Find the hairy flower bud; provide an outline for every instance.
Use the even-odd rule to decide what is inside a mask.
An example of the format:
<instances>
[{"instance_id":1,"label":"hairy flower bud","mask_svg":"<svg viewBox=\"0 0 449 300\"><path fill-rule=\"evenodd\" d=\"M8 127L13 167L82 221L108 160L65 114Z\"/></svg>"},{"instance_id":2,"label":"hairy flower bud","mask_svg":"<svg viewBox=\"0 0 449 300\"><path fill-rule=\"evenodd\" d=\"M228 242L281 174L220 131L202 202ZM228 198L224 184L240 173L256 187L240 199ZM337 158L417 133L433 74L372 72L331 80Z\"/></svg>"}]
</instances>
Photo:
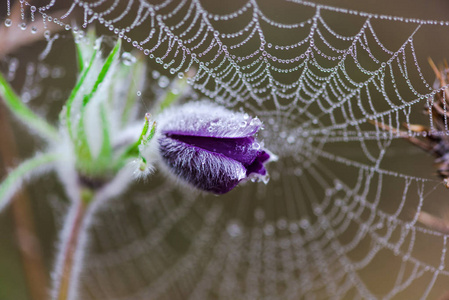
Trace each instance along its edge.
<instances>
[{"instance_id":1,"label":"hairy flower bud","mask_svg":"<svg viewBox=\"0 0 449 300\"><path fill-rule=\"evenodd\" d=\"M265 164L275 157L257 141L254 136L263 125L258 118L252 118L246 114L233 112L217 105L207 102L194 102L178 107L174 107L166 110L158 118L159 130L157 139L161 159L172 174L199 189L217 194L223 194L230 191L240 182L248 178L262 179L266 181L268 177Z\"/></svg>"}]
</instances>

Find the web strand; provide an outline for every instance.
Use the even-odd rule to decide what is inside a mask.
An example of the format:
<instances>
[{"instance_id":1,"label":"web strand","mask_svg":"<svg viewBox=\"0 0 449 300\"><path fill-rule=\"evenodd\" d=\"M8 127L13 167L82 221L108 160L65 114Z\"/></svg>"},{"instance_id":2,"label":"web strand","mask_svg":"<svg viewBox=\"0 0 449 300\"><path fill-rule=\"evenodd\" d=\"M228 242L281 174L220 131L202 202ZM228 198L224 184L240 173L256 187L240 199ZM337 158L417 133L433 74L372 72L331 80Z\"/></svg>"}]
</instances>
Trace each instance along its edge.
<instances>
[{"instance_id":1,"label":"web strand","mask_svg":"<svg viewBox=\"0 0 449 300\"><path fill-rule=\"evenodd\" d=\"M432 77L426 76L428 67L421 64L423 53L419 53L420 34L430 28L449 29L449 21L377 14L297 0L281 2L250 0L244 3L229 1L225 9L217 3L195 0L167 0L158 2L110 0L86 1L77 0L58 17L53 16L60 0L55 0L33 10L48 23L52 22L74 32L76 42L83 42L83 29L91 25L103 27L145 55L153 67L153 80L166 89L169 76L183 78L188 70L196 70L195 75L187 81L198 93L235 110L243 109L259 116L266 126L260 137L281 158L270 170L271 180L268 185L244 185L230 195L216 198L185 191L166 179L157 179L143 192L132 192L128 199L116 199L99 212L91 232L91 244L83 270L81 287L84 299L327 299L378 299L439 297L449 282L449 270L446 265L447 234L420 222L421 213L428 212L443 220L447 193L442 192L441 180L433 174L432 159L403 138L424 138L429 132L415 132L410 129L412 124L427 126L433 134L447 134L435 131L432 105L427 106L428 118L422 114L427 102L446 90L447 86L434 86ZM42 65L52 53L53 44L63 39L46 31L47 48L39 61L31 65L22 96L41 84L42 70ZM18 60L13 57L6 59L9 81L15 80ZM77 10L82 12L81 28L67 21ZM31 4L26 1L20 4L25 13L31 11ZM5 25L10 23L10 0ZM447 116L443 127L447 132Z\"/></svg>"}]
</instances>

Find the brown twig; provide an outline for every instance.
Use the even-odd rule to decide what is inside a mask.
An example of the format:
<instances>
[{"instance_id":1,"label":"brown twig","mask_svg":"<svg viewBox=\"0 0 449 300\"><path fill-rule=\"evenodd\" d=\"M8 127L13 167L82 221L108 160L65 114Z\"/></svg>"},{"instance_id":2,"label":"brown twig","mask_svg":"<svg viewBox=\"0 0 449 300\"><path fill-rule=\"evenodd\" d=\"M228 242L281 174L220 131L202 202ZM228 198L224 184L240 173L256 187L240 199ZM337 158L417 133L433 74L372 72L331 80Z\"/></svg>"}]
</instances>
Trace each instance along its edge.
<instances>
[{"instance_id":1,"label":"brown twig","mask_svg":"<svg viewBox=\"0 0 449 300\"><path fill-rule=\"evenodd\" d=\"M12 212L15 225L15 230L17 242L24 270L24 272L31 300L42 300L47 299L47 289L48 285L47 272L42 256L40 241L36 234L35 225L28 195L24 189L16 194L12 203ZM0 27L0 35L1 39L0 48L0 58L12 52L20 47L43 38L43 34L31 34L29 30L26 31L19 29L18 25L22 22L21 17L21 9L18 1L12 6L10 18L13 24L12 28ZM8 121L8 117L5 107L0 100L0 127L3 131L0 135L0 158L3 160L5 168L11 168L15 166L15 161L18 153L15 138L11 126ZM33 23L32 21L28 26L35 27L37 32L43 32L44 29L53 32L61 30L61 26L53 23L48 23L45 29L42 17L38 16ZM63 11L55 13L62 16Z\"/></svg>"},{"instance_id":2,"label":"brown twig","mask_svg":"<svg viewBox=\"0 0 449 300\"><path fill-rule=\"evenodd\" d=\"M419 139L409 135L408 133L404 131L398 130L392 127L381 122L380 122L373 120L369 120L369 122L377 127L382 129L386 131L390 131L398 136L406 139L415 145L426 151L430 151L433 149L425 143L420 140ZM416 125L409 125L411 126L407 129L409 129L413 131L424 131L422 130L417 130L417 128L410 128L412 126L418 126Z\"/></svg>"},{"instance_id":3,"label":"brown twig","mask_svg":"<svg viewBox=\"0 0 449 300\"><path fill-rule=\"evenodd\" d=\"M420 212L418 216L418 221L428 227L444 234L449 234L449 221L444 219L439 218L428 213L424 212Z\"/></svg>"},{"instance_id":4,"label":"brown twig","mask_svg":"<svg viewBox=\"0 0 449 300\"><path fill-rule=\"evenodd\" d=\"M33 300L43 300L47 298L47 294L46 290L47 284L47 272L41 254L41 246L35 232L36 232L33 217L30 206L28 194L24 191L19 191L12 202L12 210L15 227L16 237L27 283L29 287L30 295ZM10 125L8 121L8 117L4 106L0 101L0 128L2 128L2 134L0 134L0 155L4 162L5 168L14 167L17 154L17 149L13 133Z\"/></svg>"},{"instance_id":5,"label":"brown twig","mask_svg":"<svg viewBox=\"0 0 449 300\"><path fill-rule=\"evenodd\" d=\"M437 299L439 300L449 300L449 291L447 291L444 293Z\"/></svg>"}]
</instances>

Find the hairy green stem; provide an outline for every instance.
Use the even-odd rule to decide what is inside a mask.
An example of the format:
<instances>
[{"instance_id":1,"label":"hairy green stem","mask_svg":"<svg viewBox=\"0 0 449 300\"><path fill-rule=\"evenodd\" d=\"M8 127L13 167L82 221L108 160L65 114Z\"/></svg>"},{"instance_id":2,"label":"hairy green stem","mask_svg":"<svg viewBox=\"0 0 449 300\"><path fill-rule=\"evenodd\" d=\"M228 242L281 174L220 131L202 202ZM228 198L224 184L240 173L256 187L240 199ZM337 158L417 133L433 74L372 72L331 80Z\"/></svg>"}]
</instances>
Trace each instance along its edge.
<instances>
[{"instance_id":1,"label":"hairy green stem","mask_svg":"<svg viewBox=\"0 0 449 300\"><path fill-rule=\"evenodd\" d=\"M48 166L62 158L58 153L47 153L45 154L40 154L32 158L25 161L15 169L11 172L8 175L0 185L0 212L8 204L10 199L21 185L23 181L36 174L40 168Z\"/></svg>"},{"instance_id":2,"label":"hairy green stem","mask_svg":"<svg viewBox=\"0 0 449 300\"><path fill-rule=\"evenodd\" d=\"M4 99L6 105L17 118L23 123L27 125L31 128L37 133L41 136L50 140L58 140L58 133L57 129L48 123L42 118L37 115L24 104L0 72L0 94Z\"/></svg>"},{"instance_id":3,"label":"hairy green stem","mask_svg":"<svg viewBox=\"0 0 449 300\"><path fill-rule=\"evenodd\" d=\"M59 265L59 270L56 270L56 274L59 278L57 280L57 285L55 288L56 294L54 300L66 300L70 299L71 284L75 282L73 269L74 270L76 252L80 250L79 248L85 246L80 244L80 238L86 219L85 217L94 194L92 190L86 189L81 189L81 199L74 204L75 213L73 217L68 219L70 223L68 224L69 230L63 232L68 235L62 237L63 244L61 249L62 253L62 259Z\"/></svg>"}]
</instances>

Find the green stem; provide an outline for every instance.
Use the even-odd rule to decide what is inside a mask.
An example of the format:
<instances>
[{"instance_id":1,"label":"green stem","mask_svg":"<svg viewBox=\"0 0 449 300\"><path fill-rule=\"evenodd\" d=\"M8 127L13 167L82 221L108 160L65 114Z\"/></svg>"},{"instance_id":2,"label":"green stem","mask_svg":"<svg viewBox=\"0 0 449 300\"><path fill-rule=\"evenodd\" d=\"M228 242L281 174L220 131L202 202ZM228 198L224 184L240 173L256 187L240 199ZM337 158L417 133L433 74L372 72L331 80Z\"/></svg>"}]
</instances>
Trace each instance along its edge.
<instances>
[{"instance_id":1,"label":"green stem","mask_svg":"<svg viewBox=\"0 0 449 300\"><path fill-rule=\"evenodd\" d=\"M61 249L63 250L62 264L60 264L60 270L57 270L56 274L60 276L58 284L55 290L56 291L55 300L69 300L70 284L75 281L73 279L74 260L76 253L82 245L79 244L82 229L86 219L85 217L92 199L94 196L94 192L89 189L85 188L81 190L81 199L74 204L75 213L74 217L68 220L70 223L68 224L69 228L68 233L69 234L67 238L63 237L63 244Z\"/></svg>"},{"instance_id":2,"label":"green stem","mask_svg":"<svg viewBox=\"0 0 449 300\"><path fill-rule=\"evenodd\" d=\"M56 153L47 153L45 154L38 155L30 159L28 159L7 175L6 179L0 184L0 212L8 203L14 194L14 193L25 179L34 175L39 168L50 164L60 159L62 157Z\"/></svg>"},{"instance_id":3,"label":"green stem","mask_svg":"<svg viewBox=\"0 0 449 300\"><path fill-rule=\"evenodd\" d=\"M45 138L52 140L58 140L58 133L57 129L48 123L43 119L37 115L24 104L11 87L7 80L3 76L0 72L0 95L4 98L6 105L20 121L27 125L34 130L40 135Z\"/></svg>"}]
</instances>

